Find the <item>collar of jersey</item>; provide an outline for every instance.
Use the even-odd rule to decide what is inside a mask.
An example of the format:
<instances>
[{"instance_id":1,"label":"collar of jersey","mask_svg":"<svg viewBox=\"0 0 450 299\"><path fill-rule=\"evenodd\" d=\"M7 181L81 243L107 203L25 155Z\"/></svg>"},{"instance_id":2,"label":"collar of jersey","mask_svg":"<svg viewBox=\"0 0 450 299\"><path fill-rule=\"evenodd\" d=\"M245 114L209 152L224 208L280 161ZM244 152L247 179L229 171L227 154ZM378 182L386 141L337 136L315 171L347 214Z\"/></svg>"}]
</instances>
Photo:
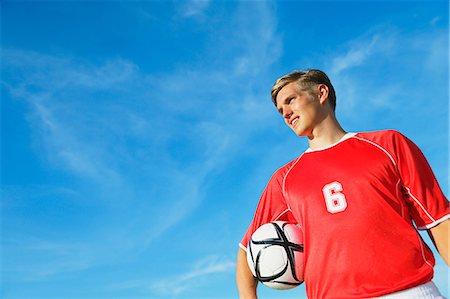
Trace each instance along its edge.
<instances>
[{"instance_id":1,"label":"collar of jersey","mask_svg":"<svg viewBox=\"0 0 450 299\"><path fill-rule=\"evenodd\" d=\"M305 152L305 153L321 151L327 149L328 149L335 146L340 143L356 135L356 133L349 132L345 134L340 140L335 143L328 146L314 149L308 148Z\"/></svg>"}]
</instances>

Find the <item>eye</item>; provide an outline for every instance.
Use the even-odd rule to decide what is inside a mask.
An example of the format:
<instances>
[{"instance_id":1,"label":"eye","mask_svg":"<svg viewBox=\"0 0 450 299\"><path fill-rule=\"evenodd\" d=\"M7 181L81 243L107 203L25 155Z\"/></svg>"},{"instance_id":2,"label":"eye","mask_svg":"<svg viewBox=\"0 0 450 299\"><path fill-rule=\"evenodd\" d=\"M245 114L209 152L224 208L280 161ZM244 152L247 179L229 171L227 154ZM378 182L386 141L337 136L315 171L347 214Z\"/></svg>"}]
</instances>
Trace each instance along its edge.
<instances>
[{"instance_id":1,"label":"eye","mask_svg":"<svg viewBox=\"0 0 450 299\"><path fill-rule=\"evenodd\" d=\"M287 104L291 104L293 102L294 98L293 96L291 99L290 97L287 101Z\"/></svg>"}]
</instances>

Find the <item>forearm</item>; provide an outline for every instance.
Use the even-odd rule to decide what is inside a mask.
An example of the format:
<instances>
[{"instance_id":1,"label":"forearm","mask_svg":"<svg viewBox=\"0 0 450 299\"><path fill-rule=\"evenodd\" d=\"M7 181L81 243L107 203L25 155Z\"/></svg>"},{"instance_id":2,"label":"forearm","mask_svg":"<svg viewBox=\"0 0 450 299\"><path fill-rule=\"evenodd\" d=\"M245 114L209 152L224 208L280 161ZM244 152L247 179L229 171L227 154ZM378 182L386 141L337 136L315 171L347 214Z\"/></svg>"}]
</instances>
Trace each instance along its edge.
<instances>
[{"instance_id":1,"label":"forearm","mask_svg":"<svg viewBox=\"0 0 450 299\"><path fill-rule=\"evenodd\" d=\"M246 258L246 252L240 248L238 252L237 258L236 271L236 281L240 299L256 299L257 297L256 291L257 285L257 281L252 274L248 266Z\"/></svg>"},{"instance_id":2,"label":"forearm","mask_svg":"<svg viewBox=\"0 0 450 299\"><path fill-rule=\"evenodd\" d=\"M447 219L436 226L430 229L430 231L436 247L439 253L448 266L450 266L450 247L449 242L450 242L449 238L450 232L450 219Z\"/></svg>"}]
</instances>

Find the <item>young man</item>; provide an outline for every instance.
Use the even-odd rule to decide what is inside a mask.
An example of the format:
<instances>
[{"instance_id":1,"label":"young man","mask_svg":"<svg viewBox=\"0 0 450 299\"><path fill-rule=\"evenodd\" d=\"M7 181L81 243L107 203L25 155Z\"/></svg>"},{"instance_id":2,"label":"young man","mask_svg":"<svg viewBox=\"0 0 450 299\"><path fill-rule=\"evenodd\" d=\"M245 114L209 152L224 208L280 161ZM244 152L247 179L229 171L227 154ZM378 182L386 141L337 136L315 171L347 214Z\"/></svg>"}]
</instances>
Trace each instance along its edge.
<instances>
[{"instance_id":1,"label":"young man","mask_svg":"<svg viewBox=\"0 0 450 299\"><path fill-rule=\"evenodd\" d=\"M240 244L237 261L237 282L240 298L256 298L257 282L250 272L246 260L246 247L253 232L262 224L277 220L285 220L300 224L304 232L305 260L305 282L308 298L443 298L431 280L433 276L434 257L431 251L421 238L415 227L428 231L444 261L449 264L449 250L450 214L449 203L443 194L427 161L417 146L398 132L390 130L365 133L346 133L339 123L334 114L336 100L335 91L327 75L319 70L297 71L278 79L272 89L272 100L288 126L299 136L307 136L310 147L298 158L277 170L270 180L260 199L254 218Z\"/></svg>"}]
</instances>

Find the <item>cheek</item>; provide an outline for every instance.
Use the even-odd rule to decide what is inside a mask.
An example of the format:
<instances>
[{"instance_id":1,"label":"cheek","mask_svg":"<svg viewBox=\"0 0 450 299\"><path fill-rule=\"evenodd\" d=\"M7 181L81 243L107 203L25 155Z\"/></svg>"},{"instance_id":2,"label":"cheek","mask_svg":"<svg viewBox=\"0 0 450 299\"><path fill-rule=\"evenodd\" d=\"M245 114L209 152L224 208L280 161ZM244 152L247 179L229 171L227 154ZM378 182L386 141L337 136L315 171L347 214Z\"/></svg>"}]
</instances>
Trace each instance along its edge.
<instances>
[{"instance_id":1,"label":"cheek","mask_svg":"<svg viewBox=\"0 0 450 299\"><path fill-rule=\"evenodd\" d=\"M297 103L292 106L292 111L295 113L300 114L304 113L305 108L304 108L302 104L299 104Z\"/></svg>"},{"instance_id":2,"label":"cheek","mask_svg":"<svg viewBox=\"0 0 450 299\"><path fill-rule=\"evenodd\" d=\"M317 115L316 115L314 110L305 109L302 113L300 119L300 124L303 126L309 126L313 123L314 123L317 118Z\"/></svg>"}]
</instances>

